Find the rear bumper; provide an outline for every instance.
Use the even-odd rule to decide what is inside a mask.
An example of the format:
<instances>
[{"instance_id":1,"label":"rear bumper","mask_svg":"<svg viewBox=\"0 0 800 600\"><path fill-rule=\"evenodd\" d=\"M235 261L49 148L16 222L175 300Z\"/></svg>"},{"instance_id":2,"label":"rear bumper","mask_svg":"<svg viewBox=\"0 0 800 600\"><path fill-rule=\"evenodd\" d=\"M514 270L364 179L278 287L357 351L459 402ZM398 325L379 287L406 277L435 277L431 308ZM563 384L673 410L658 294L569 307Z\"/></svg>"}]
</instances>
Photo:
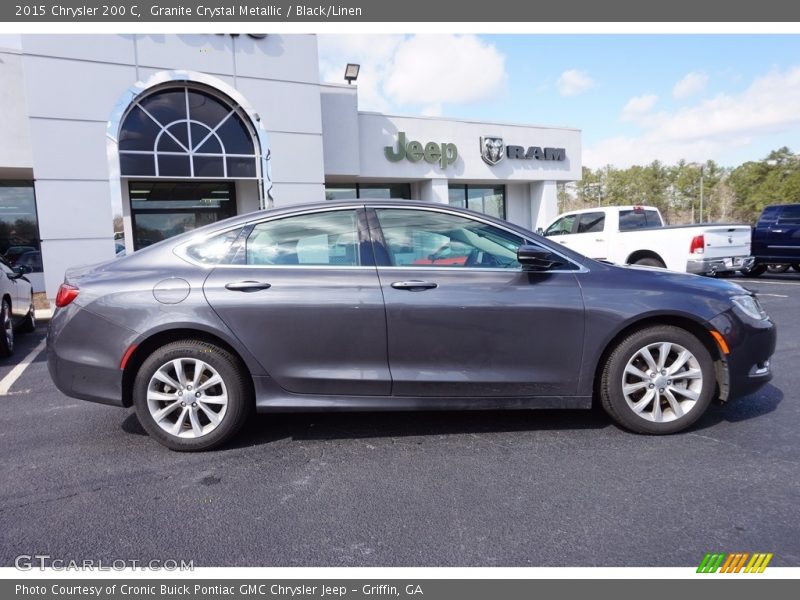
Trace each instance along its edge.
<instances>
[{"instance_id":1,"label":"rear bumper","mask_svg":"<svg viewBox=\"0 0 800 600\"><path fill-rule=\"evenodd\" d=\"M711 326L722 334L729 346L730 352L726 357L728 377L728 400L735 399L753 393L770 381L773 377L770 361L776 347L777 333L774 323L770 320L758 322L745 321L732 310L719 315L710 322Z\"/></svg>"},{"instance_id":2,"label":"rear bumper","mask_svg":"<svg viewBox=\"0 0 800 600\"><path fill-rule=\"evenodd\" d=\"M127 346L135 340L136 333L112 323L78 306L70 305L56 311L49 324L47 338L47 357L49 373L56 387L64 394L80 399L123 407L122 382L123 371L119 368L119 361Z\"/></svg>"},{"instance_id":3,"label":"rear bumper","mask_svg":"<svg viewBox=\"0 0 800 600\"><path fill-rule=\"evenodd\" d=\"M754 257L738 257L731 257L692 259L687 261L686 272L694 274L713 274L718 272L733 271L751 267L754 261Z\"/></svg>"}]
</instances>

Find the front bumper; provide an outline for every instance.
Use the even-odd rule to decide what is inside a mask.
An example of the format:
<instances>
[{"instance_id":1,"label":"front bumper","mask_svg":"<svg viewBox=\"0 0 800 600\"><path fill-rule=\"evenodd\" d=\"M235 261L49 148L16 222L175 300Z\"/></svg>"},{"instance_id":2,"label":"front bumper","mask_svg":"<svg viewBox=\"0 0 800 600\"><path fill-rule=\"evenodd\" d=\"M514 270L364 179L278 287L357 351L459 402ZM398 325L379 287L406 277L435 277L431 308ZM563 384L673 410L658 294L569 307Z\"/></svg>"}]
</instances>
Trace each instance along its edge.
<instances>
[{"instance_id":1,"label":"front bumper","mask_svg":"<svg viewBox=\"0 0 800 600\"><path fill-rule=\"evenodd\" d=\"M688 273L704 275L707 274L714 274L718 272L734 271L751 268L754 262L754 257L732 257L692 259L688 260L686 269Z\"/></svg>"},{"instance_id":2,"label":"front bumper","mask_svg":"<svg viewBox=\"0 0 800 600\"><path fill-rule=\"evenodd\" d=\"M776 348L777 334L775 323L768 319L762 321L746 320L740 317L732 308L712 319L709 324L722 335L730 348L730 352L725 357L727 369L727 400L738 398L754 392L770 381L773 377L770 360Z\"/></svg>"}]
</instances>

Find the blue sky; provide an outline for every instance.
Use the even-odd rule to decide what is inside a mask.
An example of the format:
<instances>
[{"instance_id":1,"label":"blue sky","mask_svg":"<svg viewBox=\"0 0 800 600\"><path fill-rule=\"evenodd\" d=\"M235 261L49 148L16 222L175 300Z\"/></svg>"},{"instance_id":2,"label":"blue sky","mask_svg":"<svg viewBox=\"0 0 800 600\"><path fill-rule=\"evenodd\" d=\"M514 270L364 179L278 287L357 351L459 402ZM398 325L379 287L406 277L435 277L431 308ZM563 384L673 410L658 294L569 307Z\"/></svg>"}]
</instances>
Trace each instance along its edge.
<instances>
[{"instance_id":1,"label":"blue sky","mask_svg":"<svg viewBox=\"0 0 800 600\"><path fill-rule=\"evenodd\" d=\"M359 84L360 109L405 114L425 114L505 122L572 126L583 130L584 164L594 167L607 163L623 166L658 159L671 163L682 157L691 160L713 159L728 167L765 156L770 150L785 145L800 153L800 36L794 35L560 35L320 36L320 70L322 79L340 82L345 61L362 62Z\"/></svg>"}]
</instances>

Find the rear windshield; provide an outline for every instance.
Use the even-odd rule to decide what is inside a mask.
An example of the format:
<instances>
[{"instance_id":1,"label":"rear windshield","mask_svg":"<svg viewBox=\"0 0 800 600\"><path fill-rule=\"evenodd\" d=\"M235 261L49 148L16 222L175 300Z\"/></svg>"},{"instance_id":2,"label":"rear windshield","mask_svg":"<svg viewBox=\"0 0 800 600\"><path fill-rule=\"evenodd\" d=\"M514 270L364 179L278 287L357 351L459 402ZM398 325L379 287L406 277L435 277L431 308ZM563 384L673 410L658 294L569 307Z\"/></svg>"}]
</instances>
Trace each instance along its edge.
<instances>
[{"instance_id":1,"label":"rear windshield","mask_svg":"<svg viewBox=\"0 0 800 600\"><path fill-rule=\"evenodd\" d=\"M659 227L663 225L656 210L622 210L619 214L619 230L624 231L649 227Z\"/></svg>"}]
</instances>

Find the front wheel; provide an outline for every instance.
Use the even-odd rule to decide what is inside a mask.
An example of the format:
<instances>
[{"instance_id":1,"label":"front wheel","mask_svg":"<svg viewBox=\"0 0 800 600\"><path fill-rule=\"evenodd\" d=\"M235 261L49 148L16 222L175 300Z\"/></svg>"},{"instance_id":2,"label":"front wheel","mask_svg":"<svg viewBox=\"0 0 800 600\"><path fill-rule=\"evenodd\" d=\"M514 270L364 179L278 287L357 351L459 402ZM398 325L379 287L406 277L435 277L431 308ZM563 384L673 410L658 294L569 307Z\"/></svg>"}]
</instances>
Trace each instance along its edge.
<instances>
[{"instance_id":1,"label":"front wheel","mask_svg":"<svg viewBox=\"0 0 800 600\"><path fill-rule=\"evenodd\" d=\"M4 299L0 305L0 329L3 329L0 332L0 358L5 358L12 355L14 347L14 332L11 309L9 302Z\"/></svg>"},{"instance_id":2,"label":"front wheel","mask_svg":"<svg viewBox=\"0 0 800 600\"><path fill-rule=\"evenodd\" d=\"M771 264L766 266L769 273L773 273L777 274L786 272L789 268L790 265L786 264Z\"/></svg>"},{"instance_id":3,"label":"front wheel","mask_svg":"<svg viewBox=\"0 0 800 600\"><path fill-rule=\"evenodd\" d=\"M617 345L609 357L602 374L600 393L603 407L616 422L635 433L668 434L683 430L700 418L712 400L716 384L712 357L704 345L690 332L674 326L654 326L634 332Z\"/></svg>"},{"instance_id":4,"label":"front wheel","mask_svg":"<svg viewBox=\"0 0 800 600\"><path fill-rule=\"evenodd\" d=\"M35 331L36 325L35 314L35 310L33 296L31 296L31 299L28 312L22 321L17 328L18 331L22 333L30 333Z\"/></svg>"},{"instance_id":5,"label":"front wheel","mask_svg":"<svg viewBox=\"0 0 800 600\"><path fill-rule=\"evenodd\" d=\"M235 356L219 346L200 340L184 340L168 344L154 351L143 363L136 376L133 393L135 409L140 422L150 436L172 450L185 451L200 451L218 447L235 435L247 419L253 405L253 399L245 368Z\"/></svg>"}]
</instances>

